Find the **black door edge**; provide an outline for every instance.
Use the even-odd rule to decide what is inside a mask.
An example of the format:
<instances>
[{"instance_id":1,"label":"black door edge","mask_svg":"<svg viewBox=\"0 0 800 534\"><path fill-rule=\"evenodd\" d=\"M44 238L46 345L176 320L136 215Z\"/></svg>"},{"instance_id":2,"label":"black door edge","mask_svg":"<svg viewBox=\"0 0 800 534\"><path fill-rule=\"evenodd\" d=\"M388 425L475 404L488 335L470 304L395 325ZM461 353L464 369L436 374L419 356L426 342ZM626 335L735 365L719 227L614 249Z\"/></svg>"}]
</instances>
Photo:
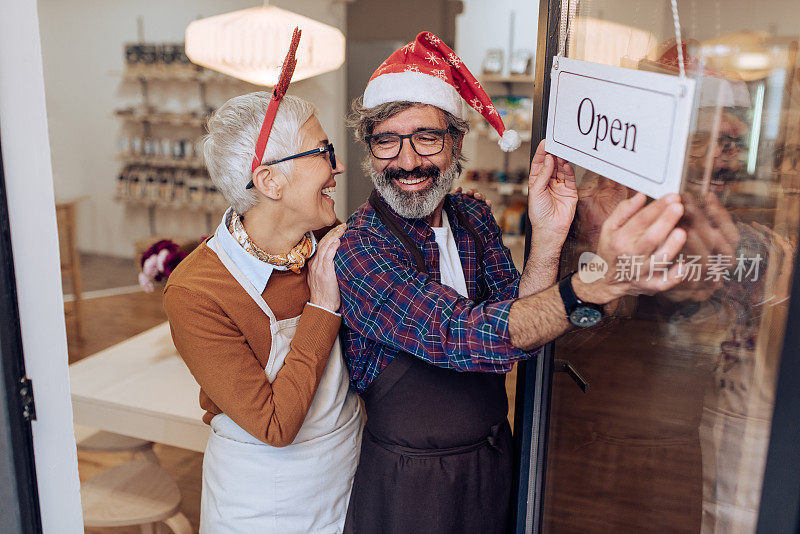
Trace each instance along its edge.
<instances>
[{"instance_id":1,"label":"black door edge","mask_svg":"<svg viewBox=\"0 0 800 534\"><path fill-rule=\"evenodd\" d=\"M41 533L42 529L31 425L30 420L33 416L30 385L22 382L26 377L23 354L14 265L11 242L9 214L2 154L2 145L0 142L0 259L0 345L0 361L5 397L0 408L6 411L9 424L4 442L0 443L0 453L8 455L13 463L12 469L14 480L4 481L16 486L17 503L4 503L5 517L0 518L4 523L3 532ZM28 391L23 390L27 384Z\"/></svg>"},{"instance_id":2,"label":"black door edge","mask_svg":"<svg viewBox=\"0 0 800 534\"><path fill-rule=\"evenodd\" d=\"M514 427L514 470L515 524L514 531L518 534L541 533L542 527L547 447L554 352L554 342L545 346L539 359L518 363L517 376ZM541 139L545 138L550 88L550 75L553 56L557 53L561 10L561 0L540 0L533 105L533 119L531 135L531 158ZM531 224L526 220L525 258L530 250Z\"/></svg>"}]
</instances>

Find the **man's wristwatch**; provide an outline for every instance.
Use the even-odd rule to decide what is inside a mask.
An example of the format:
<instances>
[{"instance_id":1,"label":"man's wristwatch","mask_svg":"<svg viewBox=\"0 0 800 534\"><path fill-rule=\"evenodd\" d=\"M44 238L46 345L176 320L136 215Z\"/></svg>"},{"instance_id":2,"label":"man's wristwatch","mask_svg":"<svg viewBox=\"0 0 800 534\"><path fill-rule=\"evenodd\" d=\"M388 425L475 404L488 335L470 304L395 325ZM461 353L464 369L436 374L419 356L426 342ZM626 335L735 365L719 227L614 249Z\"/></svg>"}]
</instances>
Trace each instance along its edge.
<instances>
[{"instance_id":1,"label":"man's wristwatch","mask_svg":"<svg viewBox=\"0 0 800 534\"><path fill-rule=\"evenodd\" d=\"M574 271L560 281L558 285L560 294L566 311L567 317L570 323L578 327L589 327L598 324L602 319L604 315L604 308L600 305L581 301L575 293L572 284L572 278L578 271Z\"/></svg>"}]
</instances>

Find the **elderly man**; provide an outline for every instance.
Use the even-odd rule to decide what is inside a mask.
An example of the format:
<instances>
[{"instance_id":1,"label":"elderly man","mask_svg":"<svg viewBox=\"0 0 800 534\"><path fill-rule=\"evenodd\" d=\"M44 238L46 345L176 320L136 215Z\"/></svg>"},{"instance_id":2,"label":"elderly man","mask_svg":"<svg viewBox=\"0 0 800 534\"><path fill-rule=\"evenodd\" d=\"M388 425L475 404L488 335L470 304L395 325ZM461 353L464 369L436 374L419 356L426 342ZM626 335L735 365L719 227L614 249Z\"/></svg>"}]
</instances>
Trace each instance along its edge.
<instances>
[{"instance_id":1,"label":"elderly man","mask_svg":"<svg viewBox=\"0 0 800 534\"><path fill-rule=\"evenodd\" d=\"M571 329L598 323L607 306L623 295L666 290L680 280L674 266L666 277L648 277L647 261L638 280L615 280L608 276L588 284L571 275L556 284L558 258L578 203L575 177L570 165L545 153L543 142L536 151L529 179L529 215L532 228L531 250L524 271L520 276L501 240L501 232L485 202L449 192L461 169L461 146L468 124L461 118L464 99L498 131L501 147L512 150L519 142L515 132L506 131L488 96L457 56L434 35L425 32L387 58L369 81L362 100L355 103L351 124L370 150L364 165L376 187L371 197L350 219L335 261L342 296L343 346L352 384L366 402L367 422L346 521L346 532L406 533L411 532L506 532L509 517L512 474L511 432L507 420L505 376L515 362L536 356L538 348ZM685 232L674 228L683 211L678 195L668 196L645 207L645 196L638 195L621 203L604 225L596 253L611 263L623 254L672 259L685 241Z\"/></svg>"}]
</instances>

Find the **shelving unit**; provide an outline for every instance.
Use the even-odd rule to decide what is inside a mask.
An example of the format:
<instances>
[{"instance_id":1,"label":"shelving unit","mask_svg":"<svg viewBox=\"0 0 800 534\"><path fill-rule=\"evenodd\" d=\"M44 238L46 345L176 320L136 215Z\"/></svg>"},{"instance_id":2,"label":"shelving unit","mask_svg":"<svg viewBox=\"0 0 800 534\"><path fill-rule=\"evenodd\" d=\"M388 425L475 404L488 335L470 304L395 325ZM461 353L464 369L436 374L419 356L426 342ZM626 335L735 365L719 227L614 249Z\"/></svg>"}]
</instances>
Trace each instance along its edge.
<instances>
[{"instance_id":1,"label":"shelving unit","mask_svg":"<svg viewBox=\"0 0 800 534\"><path fill-rule=\"evenodd\" d=\"M469 154L471 160L467 163L475 166L470 169L480 175L479 180L471 180L466 177L457 184L465 189L475 189L485 194L493 203L493 212L501 227L506 223L506 229L514 226L505 217L517 217L520 210L520 203L527 199L527 172L524 179L512 172L512 155L504 152L500 156L497 144L499 137L495 130L483 124L482 118L472 130L474 154ZM478 78L487 92L494 99L499 97L532 96L534 77L525 75L504 75L484 74ZM524 260L524 236L518 231L504 232L503 242L511 251L516 265L521 270ZM513 155L514 168L526 167L531 141L530 125L524 126L517 125L514 129L518 131L523 144L517 151L525 156ZM496 181L487 180L487 175L492 175ZM507 128L511 127L505 118ZM474 175L472 171L464 175ZM495 172L488 172L487 167ZM522 179L520 183L516 181Z\"/></svg>"},{"instance_id":2,"label":"shelving unit","mask_svg":"<svg viewBox=\"0 0 800 534\"><path fill-rule=\"evenodd\" d=\"M465 189L487 190L495 192L500 195L507 196L517 194L527 196L527 183L515 183L493 182L479 182L467 180L463 180L458 184Z\"/></svg>"},{"instance_id":3,"label":"shelving unit","mask_svg":"<svg viewBox=\"0 0 800 534\"><path fill-rule=\"evenodd\" d=\"M481 81L483 84L490 83L497 83L512 84L516 83L529 84L532 86L534 82L534 77L529 75L514 75L492 74L485 74L481 76Z\"/></svg>"},{"instance_id":4,"label":"shelving unit","mask_svg":"<svg viewBox=\"0 0 800 534\"><path fill-rule=\"evenodd\" d=\"M209 179L202 157L197 151L197 143L204 130L206 120L214 109L209 103L207 97L209 87L214 84L215 96L219 88L229 97L253 90L251 85L228 76L189 63L180 44L168 44L159 45L139 43L134 45L127 45L125 54L128 62L124 71L112 74L119 76L123 84L137 84L140 101L137 105L115 110L115 116L124 122L126 131L135 133L121 139L121 152L117 155L122 167L118 180L116 200L130 207L147 209L150 235L157 235L156 214L158 209L172 210L181 209L205 215L205 232L211 232L214 215L227 204ZM160 108L153 103L155 93L173 95L187 92L191 95L196 88L198 105L193 109L182 112ZM162 46L170 51L169 62L158 62L158 49ZM137 47L141 50L138 54L130 49ZM147 48L149 55L142 53Z\"/></svg>"}]
</instances>

